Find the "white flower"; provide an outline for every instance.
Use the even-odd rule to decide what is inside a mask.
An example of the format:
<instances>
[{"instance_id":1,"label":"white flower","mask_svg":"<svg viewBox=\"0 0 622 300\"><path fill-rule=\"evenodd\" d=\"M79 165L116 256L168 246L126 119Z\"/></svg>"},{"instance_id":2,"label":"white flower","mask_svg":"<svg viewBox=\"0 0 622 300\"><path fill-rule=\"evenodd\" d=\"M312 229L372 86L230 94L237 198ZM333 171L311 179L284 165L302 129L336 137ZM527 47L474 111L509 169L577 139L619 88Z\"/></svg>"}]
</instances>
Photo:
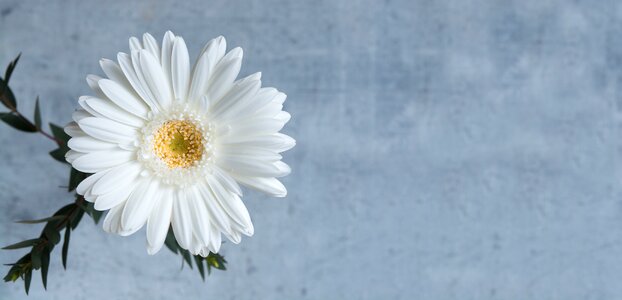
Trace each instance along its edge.
<instances>
[{"instance_id":1,"label":"white flower","mask_svg":"<svg viewBox=\"0 0 622 300\"><path fill-rule=\"evenodd\" d=\"M242 233L250 237L254 231L249 214L240 197L242 193L238 183L277 197L286 197L286 188L275 178L290 174L290 168L282 162L280 153L294 147L295 140L279 132L291 115L281 109L286 95L273 88L261 88L260 72L236 81L241 66L242 48L235 48L227 53L224 37L211 40L202 50L196 63L191 67L185 41L167 31L160 46L150 34L144 34L142 43L135 37L130 38L130 54L118 53L118 63L103 58L100 63L107 78L89 75L86 80L96 96L84 96L79 99L80 108L73 114L73 121L64 129L71 137L66 158L77 170L93 174L79 184L77 191L99 211L109 210L103 224L104 230L125 236L134 233L146 224L148 253L154 254L162 247L170 224L180 246L202 256L218 252L221 244L221 233L234 243L240 243Z\"/></svg>"}]
</instances>

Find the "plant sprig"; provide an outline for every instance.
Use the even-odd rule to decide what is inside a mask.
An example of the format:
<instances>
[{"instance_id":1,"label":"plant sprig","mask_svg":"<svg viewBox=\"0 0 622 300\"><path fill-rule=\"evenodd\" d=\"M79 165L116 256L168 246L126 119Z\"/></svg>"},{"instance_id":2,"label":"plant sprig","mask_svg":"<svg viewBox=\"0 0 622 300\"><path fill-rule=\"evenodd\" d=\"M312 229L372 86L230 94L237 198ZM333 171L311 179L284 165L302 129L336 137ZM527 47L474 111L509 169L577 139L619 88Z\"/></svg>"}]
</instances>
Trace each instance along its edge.
<instances>
[{"instance_id":1,"label":"plant sprig","mask_svg":"<svg viewBox=\"0 0 622 300\"><path fill-rule=\"evenodd\" d=\"M75 194L75 200L56 211L52 216L35 220L21 220L16 223L29 224L46 224L38 237L22 241L2 248L6 250L31 249L15 263L5 264L11 267L3 280L14 282L21 278L24 282L25 292L29 293L33 270L41 270L41 276L43 285L46 290L51 252L60 242L62 233L63 239L61 257L63 266L66 270L71 232L77 227L85 214L89 215L97 225L103 213L94 209L93 203L87 202L82 195ZM0 120L12 127L23 132L38 133L55 142L58 148L48 153L57 161L66 163L65 154L69 149L67 145L70 136L65 133L62 127L49 122L51 134L43 130L38 96L35 103L34 121L31 121L18 111L16 98L9 85L10 78L20 58L20 53L7 67L4 77L0 77L0 101L9 111L0 113ZM172 230L169 228L165 243L168 249L182 257L182 266L187 263L192 270L194 261L201 276L205 281L205 268L210 275L212 268L226 270L226 260L219 254L211 253L206 257L194 256L187 250L181 248L175 239ZM72 193L81 181L90 175L71 168L67 190Z\"/></svg>"}]
</instances>

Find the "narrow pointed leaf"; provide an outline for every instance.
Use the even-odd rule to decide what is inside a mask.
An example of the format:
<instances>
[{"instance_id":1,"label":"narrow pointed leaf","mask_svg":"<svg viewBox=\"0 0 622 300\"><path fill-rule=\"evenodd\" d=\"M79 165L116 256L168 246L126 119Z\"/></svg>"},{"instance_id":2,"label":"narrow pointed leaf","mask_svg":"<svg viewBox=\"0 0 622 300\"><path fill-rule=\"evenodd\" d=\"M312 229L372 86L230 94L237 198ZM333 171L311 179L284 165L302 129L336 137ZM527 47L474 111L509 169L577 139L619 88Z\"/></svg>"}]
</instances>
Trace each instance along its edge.
<instances>
[{"instance_id":1,"label":"narrow pointed leaf","mask_svg":"<svg viewBox=\"0 0 622 300\"><path fill-rule=\"evenodd\" d=\"M28 295L29 292L32 275L32 270L28 270L25 274L24 280L25 290L26 294Z\"/></svg>"},{"instance_id":2,"label":"narrow pointed leaf","mask_svg":"<svg viewBox=\"0 0 622 300\"><path fill-rule=\"evenodd\" d=\"M24 241L7 246L2 248L4 250L10 250L23 248L30 247L36 244L39 240L40 239L30 239Z\"/></svg>"},{"instance_id":3,"label":"narrow pointed leaf","mask_svg":"<svg viewBox=\"0 0 622 300\"><path fill-rule=\"evenodd\" d=\"M68 140L72 137L65 133L63 128L59 126L52 123L49 123L50 128L54 137L61 142L63 143L58 145L62 146L66 145Z\"/></svg>"},{"instance_id":4,"label":"narrow pointed leaf","mask_svg":"<svg viewBox=\"0 0 622 300\"><path fill-rule=\"evenodd\" d=\"M200 274L203 280L205 280L205 272L203 262L203 258L195 255L194 257L195 261L196 264Z\"/></svg>"},{"instance_id":5,"label":"narrow pointed leaf","mask_svg":"<svg viewBox=\"0 0 622 300\"><path fill-rule=\"evenodd\" d=\"M35 125L37 130L40 130L41 128L41 117L39 103L39 97L37 97L35 106L34 117Z\"/></svg>"},{"instance_id":6,"label":"narrow pointed leaf","mask_svg":"<svg viewBox=\"0 0 622 300\"><path fill-rule=\"evenodd\" d=\"M59 215L58 216L54 216L41 219L31 220L24 220L16 221L16 223L29 224L34 224L47 222L56 220L60 220L64 218L66 216Z\"/></svg>"},{"instance_id":7,"label":"narrow pointed leaf","mask_svg":"<svg viewBox=\"0 0 622 300\"><path fill-rule=\"evenodd\" d=\"M12 61L9 64L6 69L4 79L7 85L8 85L11 76L21 56L21 53L19 53L17 57Z\"/></svg>"},{"instance_id":8,"label":"narrow pointed leaf","mask_svg":"<svg viewBox=\"0 0 622 300\"><path fill-rule=\"evenodd\" d=\"M169 250L176 254L178 253L179 246L175 239L172 229L169 226L169 230L168 232L165 240L165 244Z\"/></svg>"},{"instance_id":9,"label":"narrow pointed leaf","mask_svg":"<svg viewBox=\"0 0 622 300\"><path fill-rule=\"evenodd\" d=\"M188 250L180 249L183 260L188 264L191 269L193 269L192 260L190 252Z\"/></svg>"},{"instance_id":10,"label":"narrow pointed leaf","mask_svg":"<svg viewBox=\"0 0 622 300\"><path fill-rule=\"evenodd\" d=\"M17 105L15 97L11 89L8 85L4 79L0 78L0 102L2 102L5 107L6 107L12 111L16 110Z\"/></svg>"},{"instance_id":11,"label":"narrow pointed leaf","mask_svg":"<svg viewBox=\"0 0 622 300\"><path fill-rule=\"evenodd\" d=\"M31 123L27 120L15 114L11 113L5 113L7 112L3 113L0 113L0 119L12 127L18 130L26 132L37 132L35 125Z\"/></svg>"},{"instance_id":12,"label":"narrow pointed leaf","mask_svg":"<svg viewBox=\"0 0 622 300\"><path fill-rule=\"evenodd\" d=\"M69 243L70 239L71 227L68 223L68 225L65 230L64 240L62 248L62 263L65 270L66 268L67 262L67 258Z\"/></svg>"},{"instance_id":13,"label":"narrow pointed leaf","mask_svg":"<svg viewBox=\"0 0 622 300\"><path fill-rule=\"evenodd\" d=\"M50 155L56 160L63 163L68 163L65 158L65 153L66 155L67 150L62 148L59 148L49 152Z\"/></svg>"},{"instance_id":14,"label":"narrow pointed leaf","mask_svg":"<svg viewBox=\"0 0 622 300\"><path fill-rule=\"evenodd\" d=\"M44 249L42 255L42 260L41 273L44 289L47 289L47 277L49 268L50 256L50 250L48 249Z\"/></svg>"},{"instance_id":15,"label":"narrow pointed leaf","mask_svg":"<svg viewBox=\"0 0 622 300\"><path fill-rule=\"evenodd\" d=\"M100 211L94 210L92 214L92 217L96 225L97 224L98 224L103 214L103 211Z\"/></svg>"}]
</instances>

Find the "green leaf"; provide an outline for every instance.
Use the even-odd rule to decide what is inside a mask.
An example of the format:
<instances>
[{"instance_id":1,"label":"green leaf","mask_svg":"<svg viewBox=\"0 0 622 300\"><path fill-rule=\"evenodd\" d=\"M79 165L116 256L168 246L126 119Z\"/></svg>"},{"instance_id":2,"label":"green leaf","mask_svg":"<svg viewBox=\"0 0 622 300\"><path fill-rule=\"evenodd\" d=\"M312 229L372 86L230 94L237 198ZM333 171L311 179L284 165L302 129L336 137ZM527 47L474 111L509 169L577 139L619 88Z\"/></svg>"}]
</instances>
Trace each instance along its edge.
<instances>
[{"instance_id":1,"label":"green leaf","mask_svg":"<svg viewBox=\"0 0 622 300\"><path fill-rule=\"evenodd\" d=\"M84 214L84 210L81 209L77 211L75 216L72 219L70 225L71 223L71 228L74 229L77 227L82 218Z\"/></svg>"},{"instance_id":2,"label":"green leaf","mask_svg":"<svg viewBox=\"0 0 622 300\"><path fill-rule=\"evenodd\" d=\"M36 244L39 240L40 239L30 239L28 240L27 240L10 245L2 248L4 250L11 250L23 248L30 247Z\"/></svg>"},{"instance_id":3,"label":"green leaf","mask_svg":"<svg viewBox=\"0 0 622 300\"><path fill-rule=\"evenodd\" d=\"M7 85L8 85L11 76L21 56L21 53L19 53L17 57L12 61L9 64L6 69L4 79Z\"/></svg>"},{"instance_id":4,"label":"green leaf","mask_svg":"<svg viewBox=\"0 0 622 300\"><path fill-rule=\"evenodd\" d=\"M64 240L62 248L62 262L64 269L66 269L67 259L68 249L70 237L71 229L71 225L70 227L69 223L65 230Z\"/></svg>"},{"instance_id":5,"label":"green leaf","mask_svg":"<svg viewBox=\"0 0 622 300\"><path fill-rule=\"evenodd\" d=\"M191 256L192 256L189 251L184 249L180 249L181 254L184 261L188 264L191 269L193 269L192 260Z\"/></svg>"},{"instance_id":6,"label":"green leaf","mask_svg":"<svg viewBox=\"0 0 622 300\"><path fill-rule=\"evenodd\" d=\"M215 268L221 270L226 270L226 263L227 263L223 256L217 253L211 253L210 251L210 253L206 259L208 266L214 267ZM208 268L209 271L209 267Z\"/></svg>"},{"instance_id":7,"label":"green leaf","mask_svg":"<svg viewBox=\"0 0 622 300\"><path fill-rule=\"evenodd\" d=\"M65 133L63 128L59 126L52 123L49 123L50 128L54 137L60 141L64 143L65 146L71 137L67 134Z\"/></svg>"},{"instance_id":8,"label":"green leaf","mask_svg":"<svg viewBox=\"0 0 622 300\"><path fill-rule=\"evenodd\" d=\"M39 103L39 98L37 95L36 101L34 115L35 127L36 125L37 130L40 130L41 128L41 117Z\"/></svg>"},{"instance_id":9,"label":"green leaf","mask_svg":"<svg viewBox=\"0 0 622 300\"><path fill-rule=\"evenodd\" d=\"M6 69L4 79L0 77L0 99L5 106L11 110L15 111L17 106L16 102L15 97L9 86L10 78L17 64L21 55L21 53L11 62L10 62Z\"/></svg>"},{"instance_id":10,"label":"green leaf","mask_svg":"<svg viewBox=\"0 0 622 300\"><path fill-rule=\"evenodd\" d=\"M30 123L30 121L29 121L24 118L12 113L8 113L4 112L0 114L0 119L9 125L18 130L28 132L37 132L37 130L34 124Z\"/></svg>"},{"instance_id":11,"label":"green leaf","mask_svg":"<svg viewBox=\"0 0 622 300\"><path fill-rule=\"evenodd\" d=\"M94 219L95 224L98 224L103 214L103 211L101 211L93 210L92 215L93 221Z\"/></svg>"},{"instance_id":12,"label":"green leaf","mask_svg":"<svg viewBox=\"0 0 622 300\"><path fill-rule=\"evenodd\" d=\"M32 275L32 269L30 270L28 270L25 274L24 280L25 290L25 291L28 296L31 281Z\"/></svg>"},{"instance_id":13,"label":"green leaf","mask_svg":"<svg viewBox=\"0 0 622 300\"><path fill-rule=\"evenodd\" d=\"M68 187L68 191L70 192L76 189L80 182L86 178L88 174L79 171L74 168L72 168L70 173L70 177Z\"/></svg>"},{"instance_id":14,"label":"green leaf","mask_svg":"<svg viewBox=\"0 0 622 300\"><path fill-rule=\"evenodd\" d=\"M171 227L170 226L165 240L165 244L173 253L177 254L180 248L176 240L173 232Z\"/></svg>"},{"instance_id":15,"label":"green leaf","mask_svg":"<svg viewBox=\"0 0 622 300\"><path fill-rule=\"evenodd\" d=\"M47 277L49 268L50 258L50 249L44 249L42 254L42 258L41 273L44 289L47 289Z\"/></svg>"},{"instance_id":16,"label":"green leaf","mask_svg":"<svg viewBox=\"0 0 622 300\"><path fill-rule=\"evenodd\" d=\"M47 222L55 220L60 220L64 218L66 216L59 215L58 216L54 216L41 219L33 220L24 220L16 221L16 223L29 224L34 224Z\"/></svg>"},{"instance_id":17,"label":"green leaf","mask_svg":"<svg viewBox=\"0 0 622 300\"><path fill-rule=\"evenodd\" d=\"M41 259L42 249L43 251L44 247L38 247L35 245L32 250L30 254L31 255L32 267L37 270L41 268Z\"/></svg>"},{"instance_id":18,"label":"green leaf","mask_svg":"<svg viewBox=\"0 0 622 300\"><path fill-rule=\"evenodd\" d=\"M67 149L63 148L58 148L48 153L54 158L54 159L60 162L64 163L68 163L65 158L65 155L67 151Z\"/></svg>"},{"instance_id":19,"label":"green leaf","mask_svg":"<svg viewBox=\"0 0 622 300\"><path fill-rule=\"evenodd\" d=\"M205 272L203 262L203 258L197 255L194 256L194 257L196 265L197 265L199 272L203 280L204 282L205 280Z\"/></svg>"},{"instance_id":20,"label":"green leaf","mask_svg":"<svg viewBox=\"0 0 622 300\"><path fill-rule=\"evenodd\" d=\"M52 248L54 244L56 244L60 242L60 234L56 228L56 223L54 222L49 222L44 229L43 234L47 239Z\"/></svg>"},{"instance_id":21,"label":"green leaf","mask_svg":"<svg viewBox=\"0 0 622 300\"><path fill-rule=\"evenodd\" d=\"M1 78L0 79L0 100L6 107L12 111L16 110L17 105L15 97L11 89L5 81Z\"/></svg>"}]
</instances>

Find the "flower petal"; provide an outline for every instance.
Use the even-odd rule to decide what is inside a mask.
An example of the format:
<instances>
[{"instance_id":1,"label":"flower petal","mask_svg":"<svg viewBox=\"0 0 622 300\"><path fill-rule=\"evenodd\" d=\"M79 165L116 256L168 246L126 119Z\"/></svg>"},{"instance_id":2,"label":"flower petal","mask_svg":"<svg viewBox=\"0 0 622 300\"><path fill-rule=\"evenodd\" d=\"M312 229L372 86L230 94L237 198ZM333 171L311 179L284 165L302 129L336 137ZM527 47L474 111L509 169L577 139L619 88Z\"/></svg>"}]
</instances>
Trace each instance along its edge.
<instances>
[{"instance_id":1,"label":"flower petal","mask_svg":"<svg viewBox=\"0 0 622 300\"><path fill-rule=\"evenodd\" d=\"M96 111L101 115L114 121L135 127L141 127L144 125L144 121L134 115L114 104L113 102L99 98L93 97L86 97L85 100L89 107Z\"/></svg>"},{"instance_id":2,"label":"flower petal","mask_svg":"<svg viewBox=\"0 0 622 300\"><path fill-rule=\"evenodd\" d=\"M87 191L91 189L94 184L104 175L108 172L106 171L102 171L104 172L99 172L91 175L86 178L80 182L76 188L76 192L81 195L84 195Z\"/></svg>"},{"instance_id":3,"label":"flower petal","mask_svg":"<svg viewBox=\"0 0 622 300\"><path fill-rule=\"evenodd\" d=\"M173 204L173 208L171 220L172 226L173 231L176 239L180 246L185 249L189 249L192 241L192 217L190 211L189 204L186 198L185 192L182 190L178 190L174 193Z\"/></svg>"},{"instance_id":4,"label":"flower petal","mask_svg":"<svg viewBox=\"0 0 622 300\"><path fill-rule=\"evenodd\" d=\"M134 181L138 176L143 169L141 164L133 161L126 164L122 165L110 170L107 174L100 179L93 187L93 193L97 195L105 194L125 186Z\"/></svg>"},{"instance_id":5,"label":"flower petal","mask_svg":"<svg viewBox=\"0 0 622 300\"><path fill-rule=\"evenodd\" d=\"M246 186L265 193L272 196L277 197L285 197L287 194L287 190L281 182L275 178L257 177L246 176L235 174L231 175L240 183Z\"/></svg>"},{"instance_id":6,"label":"flower petal","mask_svg":"<svg viewBox=\"0 0 622 300\"><path fill-rule=\"evenodd\" d=\"M108 169L127 162L133 159L136 155L132 152L121 150L108 151L92 152L81 156L75 159L72 163L73 167L81 172L90 173L95 173L103 170Z\"/></svg>"},{"instance_id":7,"label":"flower petal","mask_svg":"<svg viewBox=\"0 0 622 300\"><path fill-rule=\"evenodd\" d=\"M125 203L128 199L135 187L138 182L135 180L131 180L126 184L115 189L107 193L97 196L95 201L94 208L99 211L104 211L112 208L117 206L122 203Z\"/></svg>"},{"instance_id":8,"label":"flower petal","mask_svg":"<svg viewBox=\"0 0 622 300\"><path fill-rule=\"evenodd\" d=\"M137 134L136 128L121 124L111 120L103 118L88 117L80 120L78 123L81 129L89 135L100 140L116 143L129 143L135 141Z\"/></svg>"},{"instance_id":9,"label":"flower petal","mask_svg":"<svg viewBox=\"0 0 622 300\"><path fill-rule=\"evenodd\" d=\"M147 115L148 109L147 105L124 87L121 85L111 80L107 79L103 79L99 81L99 85L102 90L107 97L114 103L128 112L133 114L141 118L145 119Z\"/></svg>"},{"instance_id":10,"label":"flower petal","mask_svg":"<svg viewBox=\"0 0 622 300\"><path fill-rule=\"evenodd\" d=\"M117 148L117 145L90 137L91 136L83 136L81 137L77 137L71 138L68 142L68 147L73 150L86 153L106 150L113 149Z\"/></svg>"},{"instance_id":11,"label":"flower petal","mask_svg":"<svg viewBox=\"0 0 622 300\"><path fill-rule=\"evenodd\" d=\"M158 193L160 184L159 185L159 180L155 180L144 178L141 183L138 184L128 199L122 215L122 227L126 230L130 230L132 231L143 226L147 220L155 203L159 200L160 194Z\"/></svg>"},{"instance_id":12,"label":"flower petal","mask_svg":"<svg viewBox=\"0 0 622 300\"><path fill-rule=\"evenodd\" d=\"M140 64L142 72L148 87L161 108L167 109L171 103L172 94L164 74L158 60L149 52L145 50L142 50L139 55L140 59Z\"/></svg>"},{"instance_id":13,"label":"flower petal","mask_svg":"<svg viewBox=\"0 0 622 300\"><path fill-rule=\"evenodd\" d=\"M208 97L214 104L221 100L222 96L231 88L235 79L240 71L243 54L242 48L237 47L232 50L221 59L215 67L209 83L207 93Z\"/></svg>"},{"instance_id":14,"label":"flower petal","mask_svg":"<svg viewBox=\"0 0 622 300\"><path fill-rule=\"evenodd\" d=\"M158 62L159 64L160 58L160 50L157 42L154 37L150 34L149 33L145 33L144 35L143 33L143 43L146 50L149 51Z\"/></svg>"},{"instance_id":15,"label":"flower petal","mask_svg":"<svg viewBox=\"0 0 622 300\"><path fill-rule=\"evenodd\" d=\"M170 189L165 189L160 192L161 196L155 205L147 222L148 254L153 255L159 251L164 243L170 226L172 213L173 201Z\"/></svg>"},{"instance_id":16,"label":"flower petal","mask_svg":"<svg viewBox=\"0 0 622 300\"><path fill-rule=\"evenodd\" d=\"M176 37L173 45L171 61L171 76L175 99L185 101L188 93L189 78L190 74L189 57L187 48L184 39L180 37Z\"/></svg>"}]
</instances>

